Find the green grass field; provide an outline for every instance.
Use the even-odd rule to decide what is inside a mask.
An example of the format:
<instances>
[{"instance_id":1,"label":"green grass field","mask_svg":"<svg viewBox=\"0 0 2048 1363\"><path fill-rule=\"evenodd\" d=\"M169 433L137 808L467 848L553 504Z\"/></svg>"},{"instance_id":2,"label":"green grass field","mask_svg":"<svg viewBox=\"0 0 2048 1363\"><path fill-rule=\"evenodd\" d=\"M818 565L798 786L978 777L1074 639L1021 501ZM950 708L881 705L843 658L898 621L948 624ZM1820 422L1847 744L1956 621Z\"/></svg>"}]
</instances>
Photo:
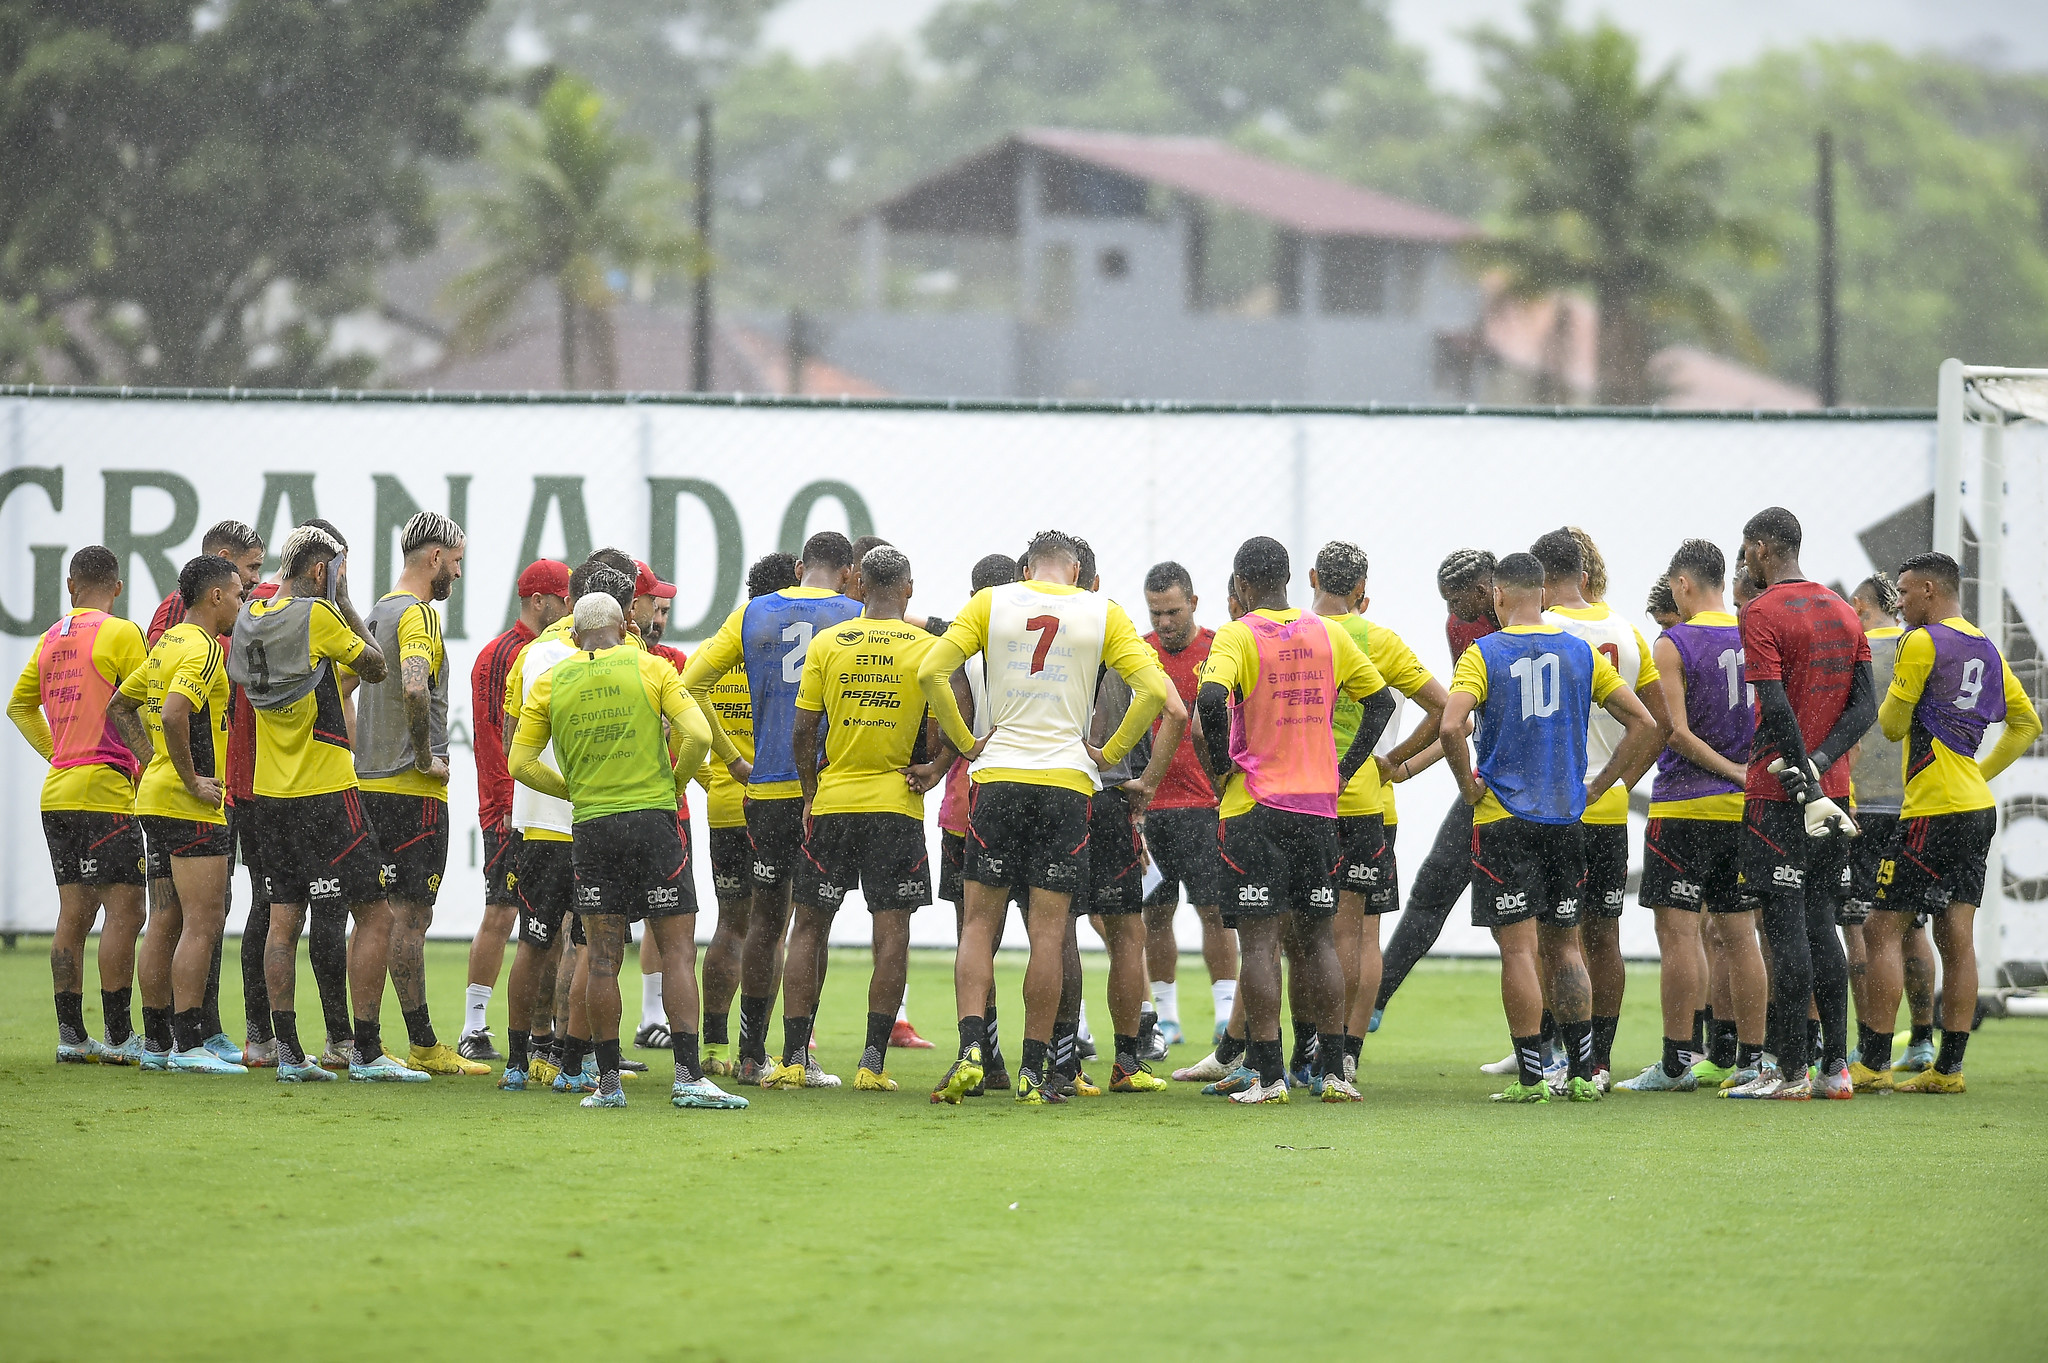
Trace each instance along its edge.
<instances>
[{"instance_id":1,"label":"green grass field","mask_svg":"<svg viewBox=\"0 0 2048 1363\"><path fill-rule=\"evenodd\" d=\"M1189 1086L1030 1111L993 1098L945 1109L926 1101L946 1050L892 1054L901 1093L755 1093L746 1113L675 1112L661 1070L629 1086L629 1110L590 1113L555 1095L498 1093L489 1080L440 1080L429 1086L278 1086L267 1071L223 1080L54 1064L45 938L0 955L0 1359L443 1357L665 1359L1467 1357L2040 1358L2048 1332L2048 1022L1989 1022L1971 1045L1968 1096L1745 1105L1696 1096L1614 1096L1603 1104L1500 1109L1475 1065L1505 1052L1495 973L1482 964L1425 963L1366 1049L1363 1105L1236 1109ZM850 1080L864 1012L865 955L836 952L820 1026L822 1058ZM911 1014L941 1044L951 1033L950 958L921 952L911 974ZM1655 976L1634 973L1616 1066L1630 1073L1656 1056ZM460 1024L461 949L436 944L428 961L441 1028ZM1206 1036L1206 976L1194 957L1181 966L1189 1034ZM1090 1016L1106 1031L1099 957L1090 961ZM1014 1001L1022 962L1005 958L1002 997ZM240 1018L232 942L225 1015ZM1012 1061L1022 1008L1005 1003Z\"/></svg>"}]
</instances>

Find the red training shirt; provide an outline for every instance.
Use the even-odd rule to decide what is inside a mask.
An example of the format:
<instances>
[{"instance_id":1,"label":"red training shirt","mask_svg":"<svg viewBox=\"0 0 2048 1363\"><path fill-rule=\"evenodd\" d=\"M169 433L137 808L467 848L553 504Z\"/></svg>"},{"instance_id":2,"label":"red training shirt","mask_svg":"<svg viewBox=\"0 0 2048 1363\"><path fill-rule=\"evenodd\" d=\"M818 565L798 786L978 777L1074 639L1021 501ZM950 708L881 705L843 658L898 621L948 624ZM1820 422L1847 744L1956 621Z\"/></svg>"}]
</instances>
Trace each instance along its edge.
<instances>
[{"instance_id":1,"label":"red training shirt","mask_svg":"<svg viewBox=\"0 0 2048 1363\"><path fill-rule=\"evenodd\" d=\"M664 644L648 645L649 652L668 661L680 676L687 666L687 655L683 650ZM679 791L678 809L680 818L686 821L689 811L686 785Z\"/></svg>"},{"instance_id":2,"label":"red training shirt","mask_svg":"<svg viewBox=\"0 0 2048 1363\"><path fill-rule=\"evenodd\" d=\"M511 627L487 643L479 652L472 669L472 742L477 779L479 824L485 830L501 830L510 816L513 792L504 745L504 709L507 678L519 654L537 635L517 618Z\"/></svg>"},{"instance_id":3,"label":"red training shirt","mask_svg":"<svg viewBox=\"0 0 2048 1363\"><path fill-rule=\"evenodd\" d=\"M1747 682L1782 681L1809 753L1824 741L1846 708L1857 662L1868 662L1873 654L1854 609L1831 589L1808 580L1777 582L1751 601L1739 617ZM1746 798L1784 802L1787 798L1780 781L1765 769L1779 755L1759 722L1747 775ZM1848 798L1852 764L1839 762L1822 775L1822 792L1833 800Z\"/></svg>"},{"instance_id":4,"label":"red training shirt","mask_svg":"<svg viewBox=\"0 0 2048 1363\"><path fill-rule=\"evenodd\" d=\"M239 686L231 686L230 723L226 767L228 804L244 803L253 799L253 777L255 762L255 738L254 709ZM260 583L245 594L245 600L269 600L280 590L276 583Z\"/></svg>"},{"instance_id":5,"label":"red training shirt","mask_svg":"<svg viewBox=\"0 0 2048 1363\"><path fill-rule=\"evenodd\" d=\"M1148 808L1155 809L1192 808L1216 808L1219 802L1190 738L1179 746ZM1165 647L1156 631L1144 636L1144 641L1154 649L1179 695L1192 716L1203 670L1210 654L1215 632L1202 626L1185 648L1176 653Z\"/></svg>"},{"instance_id":6,"label":"red training shirt","mask_svg":"<svg viewBox=\"0 0 2048 1363\"><path fill-rule=\"evenodd\" d=\"M1453 669L1473 642L1496 631L1497 627L1490 617L1484 615L1473 621L1462 620L1453 613L1447 616L1446 633Z\"/></svg>"},{"instance_id":7,"label":"red training shirt","mask_svg":"<svg viewBox=\"0 0 2048 1363\"><path fill-rule=\"evenodd\" d=\"M145 632L147 646L153 649L165 632L186 620L186 609L180 593L176 589L159 604Z\"/></svg>"}]
</instances>

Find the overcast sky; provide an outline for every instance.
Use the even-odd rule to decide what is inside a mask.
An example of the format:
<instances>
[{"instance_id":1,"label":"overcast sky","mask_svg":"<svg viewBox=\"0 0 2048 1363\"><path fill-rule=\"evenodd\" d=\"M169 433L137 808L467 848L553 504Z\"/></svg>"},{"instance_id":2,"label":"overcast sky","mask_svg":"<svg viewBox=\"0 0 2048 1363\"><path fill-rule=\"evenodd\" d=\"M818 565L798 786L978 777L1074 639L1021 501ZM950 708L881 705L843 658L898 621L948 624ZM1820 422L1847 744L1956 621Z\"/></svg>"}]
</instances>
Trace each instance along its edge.
<instances>
[{"instance_id":1,"label":"overcast sky","mask_svg":"<svg viewBox=\"0 0 2048 1363\"><path fill-rule=\"evenodd\" d=\"M2048 69L2048 0L1570 0L1569 11L1577 18L1603 10L1643 39L1653 64L1680 57L1693 83L1770 47L1795 45L1811 39L1874 38L1908 51L1931 48L1960 52L1987 63L2012 68ZM767 39L810 61L841 54L880 34L910 40L921 22L943 0L789 0L767 22ZM1483 20L1516 27L1524 7L1521 0L1391 0L1395 25L1403 38L1428 52L1437 84L1454 91L1471 93L1478 77L1469 49L1458 35Z\"/></svg>"}]
</instances>

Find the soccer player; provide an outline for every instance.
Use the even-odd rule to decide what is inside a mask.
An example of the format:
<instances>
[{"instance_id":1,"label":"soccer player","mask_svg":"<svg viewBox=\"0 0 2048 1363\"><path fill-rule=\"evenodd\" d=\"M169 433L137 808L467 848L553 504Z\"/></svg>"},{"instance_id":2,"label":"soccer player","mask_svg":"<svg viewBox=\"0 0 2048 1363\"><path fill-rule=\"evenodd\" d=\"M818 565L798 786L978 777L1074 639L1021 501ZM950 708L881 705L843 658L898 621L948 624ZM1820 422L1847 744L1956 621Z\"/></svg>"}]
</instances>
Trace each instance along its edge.
<instances>
[{"instance_id":1,"label":"soccer player","mask_svg":"<svg viewBox=\"0 0 2048 1363\"><path fill-rule=\"evenodd\" d=\"M1214 1025L1212 1042L1219 1045L1236 999L1239 965L1236 932L1224 924L1220 904L1222 867L1217 851L1217 799L1194 743L1182 742L1147 806L1142 826L1146 848L1162 879L1146 902L1147 956L1158 1017L1159 1052L1144 1059L1163 1059L1164 1048L1184 1040L1177 1000L1178 943L1173 926L1183 887L1201 925L1203 959L1211 978ZM1143 640L1154 648L1185 709L1193 713L1201 673L1213 645L1215 631L1194 622L1199 600L1187 569L1170 560L1151 567L1143 584L1152 630Z\"/></svg>"},{"instance_id":2,"label":"soccer player","mask_svg":"<svg viewBox=\"0 0 2048 1363\"><path fill-rule=\"evenodd\" d=\"M1345 981L1345 1079L1353 1079L1380 982L1382 966L1379 917L1397 907L1392 829L1386 817L1394 796L1385 776L1436 746L1447 693L1397 634L1366 619L1368 558L1363 549L1348 541L1332 541L1321 549L1310 575L1314 612L1337 623L1367 655L1386 682L1402 696L1416 701L1424 713L1415 728L1386 753L1363 766L1345 787L1338 804L1338 829L1343 858L1338 869L1338 898L1334 932ZM1361 706L1340 696L1332 736L1339 753L1347 749L1361 717Z\"/></svg>"},{"instance_id":3,"label":"soccer player","mask_svg":"<svg viewBox=\"0 0 2048 1363\"><path fill-rule=\"evenodd\" d=\"M114 553L95 544L73 553L66 578L71 609L41 636L10 697L8 717L51 768L40 792L41 818L60 901L50 958L59 1037L55 1060L60 1063L140 1064L145 1044L132 1029L132 986L136 941L144 922L145 856L142 831L132 812L140 763L112 725L107 709L117 689L144 663L147 653L142 632L131 622L108 613L124 586ZM107 913L97 953L106 1043L95 1041L84 1028L82 1005L84 943L102 906Z\"/></svg>"},{"instance_id":4,"label":"soccer player","mask_svg":"<svg viewBox=\"0 0 2048 1363\"><path fill-rule=\"evenodd\" d=\"M803 794L806 835L793 883L794 914L783 977L783 1060L761 1082L764 1088L818 1087L809 1056L820 986L818 959L834 916L849 891L859 888L872 918L872 961L865 1044L856 1068L855 1089L893 1092L898 1085L886 1072L887 1049L906 986L911 913L931 901L931 870L923 827L923 794L941 779L952 755L923 761L926 706L917 684L918 664L936 642L928 632L904 620L913 589L910 560L896 548L879 544L860 562L865 599L861 617L819 633L812 641L799 682L791 747Z\"/></svg>"},{"instance_id":5,"label":"soccer player","mask_svg":"<svg viewBox=\"0 0 2048 1363\"><path fill-rule=\"evenodd\" d=\"M543 631L567 613L568 565L544 558L524 567L515 584L520 605L512 626L482 646L473 665L471 718L484 858L485 900L483 919L470 946L464 1029L457 1048L460 1057L474 1061L501 1060L487 1029L487 1008L501 971L506 945L519 917L516 878L520 834L509 825L514 785L506 768L503 701L508 674L520 652ZM515 1018L523 1031L530 1019Z\"/></svg>"},{"instance_id":6,"label":"soccer player","mask_svg":"<svg viewBox=\"0 0 2048 1363\"><path fill-rule=\"evenodd\" d=\"M1875 729L1866 733L1853 750L1852 791L1855 818L1862 835L1850 846L1851 890L1842 921L1860 1044L1851 1054L1852 1065L1876 1028L1891 1036L1896 1018L1874 1018L1866 992L1867 966L1863 928L1877 895L1876 873L1895 832L1903 796L1904 748ZM1902 939L1903 981L1911 1028L1907 1050L1892 1068L1915 1074L1933 1065L1933 1013L1936 978L1935 954L1925 930L1926 914L1922 912ZM1850 595L1872 650L1873 686L1881 696L1890 688L1901 635L1898 588L1889 575L1878 571L1858 585Z\"/></svg>"},{"instance_id":7,"label":"soccer player","mask_svg":"<svg viewBox=\"0 0 2048 1363\"><path fill-rule=\"evenodd\" d=\"M1588 804L1583 817L1587 879L1581 903L1580 939L1592 985L1594 1081L1603 1091L1611 1085L1611 1052L1627 980L1618 927L1624 911L1628 862L1627 823L1629 791L1657 754L1653 748L1638 766L1626 769L1598 802ZM1605 569L1588 535L1570 526L1541 535L1529 551L1546 567L1545 608L1551 622L1583 639L1609 662L1654 719L1661 734L1669 734L1670 719L1649 645L1635 626L1604 604ZM1600 771L1623 738L1623 725L1604 712L1589 715L1587 769Z\"/></svg>"},{"instance_id":8,"label":"soccer player","mask_svg":"<svg viewBox=\"0 0 2048 1363\"><path fill-rule=\"evenodd\" d=\"M1662 630L1684 622L1685 618L1676 601L1669 578L1659 577L1651 587L1644 610Z\"/></svg>"},{"instance_id":9,"label":"soccer player","mask_svg":"<svg viewBox=\"0 0 2048 1363\"><path fill-rule=\"evenodd\" d=\"M1344 1076L1344 983L1331 923L1337 911L1336 874L1342 859L1337 820L1341 793L1364 766L1397 705L1395 694L1347 631L1319 615L1287 606L1290 560L1284 547L1268 537L1253 537L1238 547L1230 590L1245 612L1217 632L1197 700L1210 773L1223 782L1219 840L1225 895L1236 917L1243 967L1241 978L1249 1064L1259 1081L1228 1097L1240 1104L1289 1101L1279 1033L1282 939L1291 932L1293 1012L1316 1030L1322 1101L1358 1101L1361 1097ZM1333 738L1338 696L1361 703L1359 724L1341 755Z\"/></svg>"},{"instance_id":10,"label":"soccer player","mask_svg":"<svg viewBox=\"0 0 2048 1363\"><path fill-rule=\"evenodd\" d=\"M733 1075L736 1067L729 1035L731 1003L739 988L743 948L749 924L751 901L751 852L746 829L744 803L746 784L714 755L706 760L698 778L707 791L708 846L718 913L713 936L705 951L702 969L702 1055L705 1074L719 1076ZM743 760L750 763L754 752L751 696L743 659L707 690L708 709ZM763 556L751 566L745 583L749 600L799 585L796 555L780 551Z\"/></svg>"},{"instance_id":11,"label":"soccer player","mask_svg":"<svg viewBox=\"0 0 2048 1363\"><path fill-rule=\"evenodd\" d=\"M1857 1089L1933 1094L1964 1093L1964 1057L1977 1006L1979 976L1973 937L1973 916L1984 892L1989 849L1997 827L1998 810L1988 782L2028 750L2043 728L2027 693L1995 644L1961 616L1959 565L1946 554L1925 552L1901 564L1898 587L1906 626L1878 718L1885 738L1906 743L1904 796L1900 816L1877 876L1878 898L1864 933L1870 962L1866 988L1875 1018L1895 1017L1902 985L1901 940L1921 912L1931 915L1943 972L1941 1049L1932 1067L1894 1084L1889 1068L1890 1027L1872 1028L1864 1057L1850 1069ZM1976 759L1987 726L2003 720L2005 730L1991 753Z\"/></svg>"},{"instance_id":12,"label":"soccer player","mask_svg":"<svg viewBox=\"0 0 2048 1363\"><path fill-rule=\"evenodd\" d=\"M201 555L222 558L235 568L244 594L261 580L266 547L262 538L251 526L230 518L214 524L201 539ZM157 607L145 632L147 644L153 649L167 631L185 619L187 607L180 588L169 593Z\"/></svg>"},{"instance_id":13,"label":"soccer player","mask_svg":"<svg viewBox=\"0 0 2048 1363\"><path fill-rule=\"evenodd\" d=\"M601 588L578 597L573 614L576 653L554 664L529 687L507 763L516 781L572 806L576 906L589 938L588 1021L597 1054L598 1085L581 1100L585 1108L615 1108L627 1105L620 1083L620 1000L617 983L629 922L642 919L663 953L666 1015L694 1022L698 1009L694 969L695 887L675 816L678 787L695 773L710 745L711 728L672 667L644 650L626 646L626 611ZM698 1031L687 1026L675 1033L672 1104L679 1108L743 1109L747 1100L724 1092L700 1073ZM559 770L541 758L551 744Z\"/></svg>"},{"instance_id":14,"label":"soccer player","mask_svg":"<svg viewBox=\"0 0 2048 1363\"><path fill-rule=\"evenodd\" d=\"M324 1082L334 1077L308 1058L297 1037L295 1003L297 942L310 904L315 918L352 916L356 927L346 958L354 1024L350 1080L366 1082L425 1082L430 1076L383 1053L379 1016L391 951L391 910L384 893L384 859L363 804L351 754L337 670L346 667L371 684L383 681L388 667L380 647L371 641L347 591L346 554L336 539L315 525L296 528L281 548L283 585L274 598L245 602L236 621L228 661L231 675L255 710L252 830L263 844L264 899L271 907L265 969L280 1082Z\"/></svg>"},{"instance_id":15,"label":"soccer player","mask_svg":"<svg viewBox=\"0 0 2048 1363\"><path fill-rule=\"evenodd\" d=\"M1503 628L1473 643L1457 666L1442 726L1442 747L1465 802L1472 806L1473 924L1491 929L1501 951L1503 1004L1517 1056L1517 1077L1494 1100L1513 1103L1548 1102L1540 1026L1546 995L1565 1046L1569 1070L1564 1093L1571 1101L1599 1101L1602 1091L1594 1081L1590 981L1577 934L1587 876L1582 814L1628 771L1637 769L1662 745L1658 725L1612 665L1585 640L1544 618L1548 570L1533 554L1517 553L1500 560L1494 571L1495 614ZM1595 703L1623 724L1624 737L1592 780L1587 779L1586 729ZM1476 768L1466 741L1476 713L1478 723Z\"/></svg>"},{"instance_id":16,"label":"soccer player","mask_svg":"<svg viewBox=\"0 0 2048 1363\"><path fill-rule=\"evenodd\" d=\"M1089 804L1100 772L1123 759L1167 702L1171 685L1119 605L1076 585L1081 569L1080 548L1072 537L1051 530L1035 536L1026 550L1025 580L979 592L919 666L919 685L951 744L973 764L965 918L955 969L960 1049L937 1097L955 1103L983 1079L986 998L992 985L994 934L1019 874L1032 885L1026 923L1031 946L1025 981L1025 1038L1014 1098L1027 1106L1061 1102L1064 1096L1047 1082L1048 1052L1062 989L1063 955L1072 895L1081 885L1087 846ZM1123 723L1100 750L1086 743L1099 665L1123 674L1136 695ZM977 653L987 661L991 732L976 740L963 719L951 686L952 674Z\"/></svg>"},{"instance_id":17,"label":"soccer player","mask_svg":"<svg viewBox=\"0 0 2048 1363\"><path fill-rule=\"evenodd\" d=\"M386 851L385 886L393 917L389 969L410 1041L410 1067L439 1075L483 1075L490 1067L464 1057L439 1040L431 1023L424 976L424 945L448 856L446 723L450 676L439 613L428 603L446 601L461 570L466 538L458 524L435 512L419 512L401 530L402 569L393 590L378 600L366 620L370 639L397 656L397 671L360 687L353 748L361 805L379 846Z\"/></svg>"},{"instance_id":18,"label":"soccer player","mask_svg":"<svg viewBox=\"0 0 2048 1363\"><path fill-rule=\"evenodd\" d=\"M227 909L229 847L222 785L230 699L220 635L231 629L240 605L242 581L233 563L204 553L186 564L180 574L183 615L156 643L143 667L128 675L108 710L132 750L149 761L136 792L135 809L146 839L152 907L138 965L144 1013L145 1068L214 1074L246 1074L245 1066L209 1050L205 1001Z\"/></svg>"},{"instance_id":19,"label":"soccer player","mask_svg":"<svg viewBox=\"0 0 2048 1363\"><path fill-rule=\"evenodd\" d=\"M1738 1039L1737 1068L1754 1068L1761 1053L1767 986L1752 913L1737 889L1746 759L1753 741L1754 717L1743 674L1740 629L1722 600L1727 566L1720 549L1709 541L1692 538L1681 543L1661 581L1686 621L1665 628L1651 654L1672 726L1652 790L1639 902L1653 912L1660 951L1660 996L1664 1023L1662 1060L1618 1086L1635 1092L1696 1091L1695 1063L1706 1063L1702 1032L1708 995L1707 938L1730 986Z\"/></svg>"},{"instance_id":20,"label":"soccer player","mask_svg":"<svg viewBox=\"0 0 2048 1363\"><path fill-rule=\"evenodd\" d=\"M685 650L662 643L678 588L659 579L647 562L636 560L636 582L631 617L646 649L669 663L680 676L688 664ZM643 933L639 954L642 993L641 1024L632 1037L635 1048L670 1049L673 1038L662 1008L663 968L657 939ZM678 808L679 835L685 842L686 856L693 853L686 784L679 789ZM622 1066L632 1069L638 1062L622 1058Z\"/></svg>"},{"instance_id":21,"label":"soccer player","mask_svg":"<svg viewBox=\"0 0 2048 1363\"><path fill-rule=\"evenodd\" d=\"M1868 643L1853 609L1831 590L1804 578L1798 561L1803 532L1792 512L1774 506L1754 515L1743 529L1744 563L1757 593L1740 614L1746 680L1757 694L1757 733L1747 775L1741 882L1744 897L1760 909L1760 925L1771 951L1771 996L1766 1032L1776 1049L1754 1078L1721 1091L1726 1098L1807 1100L1815 1094L1809 1075L1808 1009L1817 1007L1823 1035L1818 1077L1823 1097L1847 1099L1853 1095L1846 1057L1847 966L1832 907L1854 827L1837 801L1847 801L1849 768L1841 761L1877 714Z\"/></svg>"},{"instance_id":22,"label":"soccer player","mask_svg":"<svg viewBox=\"0 0 2048 1363\"><path fill-rule=\"evenodd\" d=\"M853 569L851 543L839 532L819 531L807 540L798 567L800 585L760 596L735 609L687 667L683 680L700 706L706 704L711 687L728 672L743 665L747 674L755 747L753 762L743 757L711 717L714 752L746 786L745 811L750 845L753 896L742 960L739 1082L758 1083L768 1072L765 1032L782 968L792 880L803 852L802 795L792 747L796 695L805 658L814 635L857 616L861 606L845 594Z\"/></svg>"}]
</instances>

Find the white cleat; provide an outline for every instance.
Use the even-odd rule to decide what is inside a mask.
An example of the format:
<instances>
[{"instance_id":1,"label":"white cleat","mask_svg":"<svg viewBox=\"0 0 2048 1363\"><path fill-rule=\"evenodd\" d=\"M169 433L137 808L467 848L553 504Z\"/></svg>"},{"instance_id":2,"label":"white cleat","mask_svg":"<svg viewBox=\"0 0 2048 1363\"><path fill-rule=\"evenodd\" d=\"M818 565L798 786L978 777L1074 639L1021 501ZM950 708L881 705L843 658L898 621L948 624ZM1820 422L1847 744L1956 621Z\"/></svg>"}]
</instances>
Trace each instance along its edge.
<instances>
[{"instance_id":1,"label":"white cleat","mask_svg":"<svg viewBox=\"0 0 2048 1363\"><path fill-rule=\"evenodd\" d=\"M1174 1081L1209 1083L1224 1079L1234 1068L1220 1062L1213 1051L1193 1065L1174 1070L1171 1077Z\"/></svg>"}]
</instances>

